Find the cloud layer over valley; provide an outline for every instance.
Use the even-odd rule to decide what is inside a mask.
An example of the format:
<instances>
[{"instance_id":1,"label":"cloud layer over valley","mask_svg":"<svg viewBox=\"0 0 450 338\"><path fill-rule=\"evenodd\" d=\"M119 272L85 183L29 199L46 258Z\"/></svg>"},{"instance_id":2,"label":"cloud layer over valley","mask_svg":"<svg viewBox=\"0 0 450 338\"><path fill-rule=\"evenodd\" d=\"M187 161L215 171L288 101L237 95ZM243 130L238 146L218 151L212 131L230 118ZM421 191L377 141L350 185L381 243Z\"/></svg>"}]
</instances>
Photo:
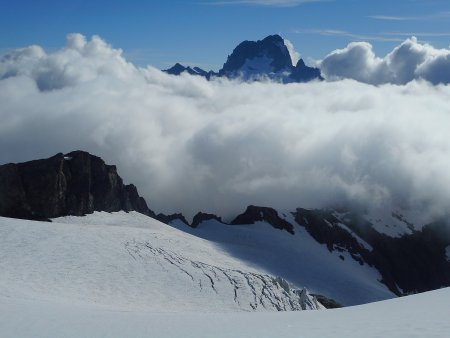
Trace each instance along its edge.
<instances>
[{"instance_id":1,"label":"cloud layer over valley","mask_svg":"<svg viewBox=\"0 0 450 338\"><path fill-rule=\"evenodd\" d=\"M301 84L247 83L218 79L209 82L202 78L188 75L170 76L152 67L138 68L125 60L121 53L97 37L87 40L79 34L71 34L64 48L49 54L37 46L16 50L2 57L0 64L0 163L31 160L77 149L86 150L117 166L124 180L136 184L152 209L158 212L183 212L189 215L201 210L228 216L251 204L288 208L351 204L361 206L393 205L405 208L422 208L434 211L447 210L450 203L450 104L450 87L412 79L423 78L435 83L449 82L449 52L435 50L412 39L405 42L384 59L375 57L368 44L360 43L332 53L322 61L322 70L328 78L350 78L380 85L375 86L350 80Z\"/></svg>"}]
</instances>

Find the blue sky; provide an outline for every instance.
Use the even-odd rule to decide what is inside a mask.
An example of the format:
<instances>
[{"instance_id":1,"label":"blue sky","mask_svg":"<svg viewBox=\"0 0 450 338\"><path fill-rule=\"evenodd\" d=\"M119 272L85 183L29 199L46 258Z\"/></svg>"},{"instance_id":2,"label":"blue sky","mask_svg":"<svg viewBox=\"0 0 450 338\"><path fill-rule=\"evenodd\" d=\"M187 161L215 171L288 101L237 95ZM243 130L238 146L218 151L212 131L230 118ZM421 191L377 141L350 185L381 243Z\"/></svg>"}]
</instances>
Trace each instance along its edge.
<instances>
[{"instance_id":1,"label":"blue sky","mask_svg":"<svg viewBox=\"0 0 450 338\"><path fill-rule=\"evenodd\" d=\"M2 12L0 24L0 51L4 52L10 49L37 43L50 51L62 47L66 33L79 32L89 37L95 34L99 35L115 47L123 49L127 59L139 65L150 64L164 69L176 62L201 66L208 69L219 69L234 47L243 40L258 40L270 34L277 33L290 40L305 59L321 59L332 50L345 47L350 41L367 41L373 44L377 54L384 55L401 41L412 35L437 47L443 48L450 46L450 1L442 0L359 0L299 1L281 0L239 0L217 1L200 0L170 1L119 0L97 1L80 0L70 1L42 0L38 1L24 0L0 0Z\"/></svg>"}]
</instances>

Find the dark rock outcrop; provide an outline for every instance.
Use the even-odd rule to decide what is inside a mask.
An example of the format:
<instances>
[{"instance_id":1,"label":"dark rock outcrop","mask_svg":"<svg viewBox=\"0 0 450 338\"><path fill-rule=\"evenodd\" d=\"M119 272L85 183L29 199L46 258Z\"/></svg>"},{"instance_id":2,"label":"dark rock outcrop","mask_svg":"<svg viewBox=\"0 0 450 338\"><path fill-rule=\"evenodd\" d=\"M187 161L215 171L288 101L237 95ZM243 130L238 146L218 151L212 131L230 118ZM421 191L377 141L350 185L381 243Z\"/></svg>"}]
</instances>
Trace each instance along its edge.
<instances>
[{"instance_id":1,"label":"dark rock outcrop","mask_svg":"<svg viewBox=\"0 0 450 338\"><path fill-rule=\"evenodd\" d=\"M284 40L278 35L271 35L262 40L254 41L245 41L239 44L228 57L223 67L219 72L220 76L234 77L239 75L238 72L243 70L244 66L248 61L264 57L270 61L270 71L274 73L289 70L292 68L292 61L288 50L284 43Z\"/></svg>"},{"instance_id":2,"label":"dark rock outcrop","mask_svg":"<svg viewBox=\"0 0 450 338\"><path fill-rule=\"evenodd\" d=\"M219 221L217 222L223 223L221 217L219 217L213 214L198 212L194 217L192 222L190 226L194 228L195 228L200 224L203 222L213 219Z\"/></svg>"},{"instance_id":3,"label":"dark rock outcrop","mask_svg":"<svg viewBox=\"0 0 450 338\"><path fill-rule=\"evenodd\" d=\"M377 235L370 240L374 248L372 258L374 266L379 270L383 278L383 282L392 288L400 287L405 294L428 291L436 289L446 286L450 286L450 263L447 259L446 254L446 249L450 244L449 226L444 222L436 222L426 226L420 231L416 231L409 235L405 235L398 238L394 238L383 235Z\"/></svg>"},{"instance_id":4,"label":"dark rock outcrop","mask_svg":"<svg viewBox=\"0 0 450 338\"><path fill-rule=\"evenodd\" d=\"M250 205L252 206L248 206L244 213L237 216L231 223L232 225L249 224L253 224L258 221L264 221L268 223L277 229L284 230L288 231L289 233L294 234L294 230L293 225L288 222L284 219L279 216L277 211L274 209L266 207L261 207Z\"/></svg>"},{"instance_id":5,"label":"dark rock outcrop","mask_svg":"<svg viewBox=\"0 0 450 338\"><path fill-rule=\"evenodd\" d=\"M332 309L344 307L339 303L333 299L329 298L319 294L312 294L310 295L314 297L327 309Z\"/></svg>"},{"instance_id":6,"label":"dark rock outcrop","mask_svg":"<svg viewBox=\"0 0 450 338\"><path fill-rule=\"evenodd\" d=\"M306 229L316 241L322 244L325 244L330 252L335 251L342 252L347 251L361 266L365 262L370 264L370 258L369 260L370 251L361 244L349 231L338 225L340 222L330 211L324 210L310 210L298 208L295 214L295 218L296 222L306 228Z\"/></svg>"},{"instance_id":7,"label":"dark rock outcrop","mask_svg":"<svg viewBox=\"0 0 450 338\"><path fill-rule=\"evenodd\" d=\"M204 77L209 80L210 78L214 76L218 76L218 74L212 71L208 71L208 72L198 67L196 67L184 66L179 63L176 63L175 65L168 69L164 70L164 72L165 72L172 75L180 75L185 72L186 72L191 75L196 75Z\"/></svg>"},{"instance_id":8,"label":"dark rock outcrop","mask_svg":"<svg viewBox=\"0 0 450 338\"><path fill-rule=\"evenodd\" d=\"M179 213L173 213L175 214L166 215L161 213L157 215L156 216L155 218L161 222L167 224L169 224L175 220L179 220L186 224L187 225L189 225L189 223L186 219L183 214Z\"/></svg>"},{"instance_id":9,"label":"dark rock outcrop","mask_svg":"<svg viewBox=\"0 0 450 338\"><path fill-rule=\"evenodd\" d=\"M102 159L82 151L75 151L65 155L60 153L50 158L17 164L8 164L0 166L0 216L36 220L43 220L68 215L83 215L98 211L112 212L121 210L128 211L134 210L147 215L154 217L154 213L149 209L144 199L140 197L134 184L124 185L114 165L106 165Z\"/></svg>"},{"instance_id":10,"label":"dark rock outcrop","mask_svg":"<svg viewBox=\"0 0 450 338\"><path fill-rule=\"evenodd\" d=\"M318 68L310 67L306 66L306 65L302 59L300 59L297 63L295 67L292 71L290 75L290 79L294 82L308 82L310 81L320 79L318 80L323 80L320 69Z\"/></svg>"},{"instance_id":11,"label":"dark rock outcrop","mask_svg":"<svg viewBox=\"0 0 450 338\"><path fill-rule=\"evenodd\" d=\"M316 241L327 246L329 251L348 252L352 258L361 264L367 264L376 268L381 274L383 283L393 292L398 295L421 292L437 289L446 286L450 286L450 264L446 256L446 249L450 244L450 226L444 221L436 222L425 226L421 231L415 231L411 234L406 234L400 237L391 237L375 231L371 224L355 214L348 216L345 222L348 231L338 224L343 222L335 217L331 210L308 210L298 208L295 217L296 222L305 228ZM369 250L359 243L349 230L373 248Z\"/></svg>"}]
</instances>

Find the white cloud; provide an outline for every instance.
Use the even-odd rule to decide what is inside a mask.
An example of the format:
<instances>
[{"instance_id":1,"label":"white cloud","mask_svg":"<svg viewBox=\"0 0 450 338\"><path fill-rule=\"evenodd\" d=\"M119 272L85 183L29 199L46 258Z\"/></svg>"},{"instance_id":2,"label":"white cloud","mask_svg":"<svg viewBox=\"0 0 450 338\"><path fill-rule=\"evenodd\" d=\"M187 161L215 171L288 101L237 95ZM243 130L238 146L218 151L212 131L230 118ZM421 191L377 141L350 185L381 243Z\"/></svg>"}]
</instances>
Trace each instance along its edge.
<instances>
[{"instance_id":1,"label":"white cloud","mask_svg":"<svg viewBox=\"0 0 450 338\"><path fill-rule=\"evenodd\" d=\"M377 35L361 34L357 34L350 32L340 30L332 29L296 29L293 33L302 34L314 34L324 36L332 36L345 37L357 40L366 41L372 41L395 42L401 42L405 39L397 37L392 33L386 33Z\"/></svg>"},{"instance_id":2,"label":"white cloud","mask_svg":"<svg viewBox=\"0 0 450 338\"><path fill-rule=\"evenodd\" d=\"M22 75L29 76L34 78L39 89L44 90L49 90L62 88L84 82L96 80L100 76L113 76L120 79L128 76L133 73L134 67L132 64L128 63L121 57L122 51L113 49L101 39L97 36L93 36L90 41L86 41L85 37L79 34L71 34L67 36L66 47L52 54L47 55L40 46L34 46L14 51L8 54L1 59L2 65L0 69L0 78L6 78L12 76Z\"/></svg>"},{"instance_id":3,"label":"white cloud","mask_svg":"<svg viewBox=\"0 0 450 338\"><path fill-rule=\"evenodd\" d=\"M300 60L300 54L296 51L294 46L290 40L284 39L284 43L290 55L292 62L293 65L296 66L298 61Z\"/></svg>"},{"instance_id":4,"label":"white cloud","mask_svg":"<svg viewBox=\"0 0 450 338\"><path fill-rule=\"evenodd\" d=\"M154 68L138 68L126 61L119 50L113 49L98 37L87 40L79 35L70 35L66 47L50 55L37 46L14 51L0 60L0 163L29 160L82 148L102 157L109 163L117 164L119 172L127 182L134 182L155 211L171 212L182 211L190 215L200 210L228 215L239 212L248 203L286 208L305 207L323 207L331 204L390 205L448 210L450 199L450 138L448 132L450 121L450 88L414 81L405 86L383 85L377 87L349 80L333 82L314 82L305 84L245 83L217 80L209 82L201 78L185 75L178 77L167 75ZM358 44L346 51L353 58L371 69L367 77L385 61L374 56L369 46ZM438 54L432 63L423 62L416 71L432 75L440 62L447 62L444 55ZM394 68L408 70L411 65L402 63ZM402 61L392 56L388 59L393 63ZM422 55L420 47L414 54Z\"/></svg>"},{"instance_id":5,"label":"white cloud","mask_svg":"<svg viewBox=\"0 0 450 338\"><path fill-rule=\"evenodd\" d=\"M391 52L383 58L377 57L374 53L370 44L366 42L354 42L349 44L346 48L334 51L325 57L321 64L321 69L326 78L330 80L348 78L363 82L377 85L387 83L400 84L404 84L416 79L423 79L429 81L434 84L443 83L450 83L450 49L436 49L429 44L419 43L415 37L405 40Z\"/></svg>"},{"instance_id":6,"label":"white cloud","mask_svg":"<svg viewBox=\"0 0 450 338\"><path fill-rule=\"evenodd\" d=\"M433 21L441 19L446 19L450 17L450 11L442 11L440 12L426 15L414 16L403 16L381 15L373 15L369 16L369 18L377 20L392 21L429 21L433 20Z\"/></svg>"},{"instance_id":7,"label":"white cloud","mask_svg":"<svg viewBox=\"0 0 450 338\"><path fill-rule=\"evenodd\" d=\"M379 15L368 16L370 18L378 20L395 21L404 21L415 20L419 20L419 18L417 17L407 17L397 16Z\"/></svg>"}]
</instances>

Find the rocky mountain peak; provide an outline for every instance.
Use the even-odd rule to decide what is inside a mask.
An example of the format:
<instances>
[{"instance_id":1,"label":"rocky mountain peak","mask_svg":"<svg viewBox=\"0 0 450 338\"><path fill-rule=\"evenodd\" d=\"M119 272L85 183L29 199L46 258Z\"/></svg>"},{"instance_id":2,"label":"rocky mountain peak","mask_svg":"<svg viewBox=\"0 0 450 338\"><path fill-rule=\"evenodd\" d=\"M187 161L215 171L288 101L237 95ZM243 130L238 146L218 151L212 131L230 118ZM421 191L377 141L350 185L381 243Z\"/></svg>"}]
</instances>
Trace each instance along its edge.
<instances>
[{"instance_id":1,"label":"rocky mountain peak","mask_svg":"<svg viewBox=\"0 0 450 338\"><path fill-rule=\"evenodd\" d=\"M186 72L191 75L196 75L204 77L208 79L208 80L213 76L217 76L216 72L210 71L208 72L199 67L196 67L184 66L179 63L176 63L175 65L168 69L163 71L165 72L172 75L180 75L185 72Z\"/></svg>"},{"instance_id":2,"label":"rocky mountain peak","mask_svg":"<svg viewBox=\"0 0 450 338\"><path fill-rule=\"evenodd\" d=\"M168 215L162 214L164 213L159 213L155 218L163 223L167 224L171 224L174 221L178 220L185 224L185 225L189 225L189 223L186 219L184 215L180 213L175 213Z\"/></svg>"},{"instance_id":3,"label":"rocky mountain peak","mask_svg":"<svg viewBox=\"0 0 450 338\"><path fill-rule=\"evenodd\" d=\"M217 73L210 71L209 72L197 67L184 66L178 63L169 69L165 70L166 73L176 75L186 72L192 75L198 75L207 78L216 77L239 78L246 81L256 81L262 79L269 79L284 83L299 82L305 82L317 79L322 80L321 74L318 68L309 67L300 59L296 66L293 66L291 56L283 38L279 35L270 35L261 40L255 41L244 41L239 44L228 57L221 70Z\"/></svg>"},{"instance_id":4,"label":"rocky mountain peak","mask_svg":"<svg viewBox=\"0 0 450 338\"><path fill-rule=\"evenodd\" d=\"M280 217L278 213L275 209L267 207L263 207L250 205L246 208L245 212L237 216L231 223L235 225L244 224L253 224L259 221L264 221L268 223L277 229L284 230L288 231L289 233L294 234L294 230L293 225L288 222L284 219Z\"/></svg>"},{"instance_id":5,"label":"rocky mountain peak","mask_svg":"<svg viewBox=\"0 0 450 338\"><path fill-rule=\"evenodd\" d=\"M168 73L168 74L175 75L179 75L183 72L187 70L188 70L189 67L186 67L180 64L181 63L176 63L175 65L170 68L164 71Z\"/></svg>"},{"instance_id":6,"label":"rocky mountain peak","mask_svg":"<svg viewBox=\"0 0 450 338\"><path fill-rule=\"evenodd\" d=\"M221 218L213 214L198 212L194 217L191 225L190 226L194 228L195 228L200 224L203 222L210 220L215 220L221 223L223 222Z\"/></svg>"},{"instance_id":7,"label":"rocky mountain peak","mask_svg":"<svg viewBox=\"0 0 450 338\"><path fill-rule=\"evenodd\" d=\"M292 61L288 50L282 38L278 35L270 35L262 40L254 41L245 41L239 44L228 57L223 67L218 73L222 76L237 76L239 72L248 72L256 74L263 73L274 73L282 71L289 71L292 67Z\"/></svg>"}]
</instances>

